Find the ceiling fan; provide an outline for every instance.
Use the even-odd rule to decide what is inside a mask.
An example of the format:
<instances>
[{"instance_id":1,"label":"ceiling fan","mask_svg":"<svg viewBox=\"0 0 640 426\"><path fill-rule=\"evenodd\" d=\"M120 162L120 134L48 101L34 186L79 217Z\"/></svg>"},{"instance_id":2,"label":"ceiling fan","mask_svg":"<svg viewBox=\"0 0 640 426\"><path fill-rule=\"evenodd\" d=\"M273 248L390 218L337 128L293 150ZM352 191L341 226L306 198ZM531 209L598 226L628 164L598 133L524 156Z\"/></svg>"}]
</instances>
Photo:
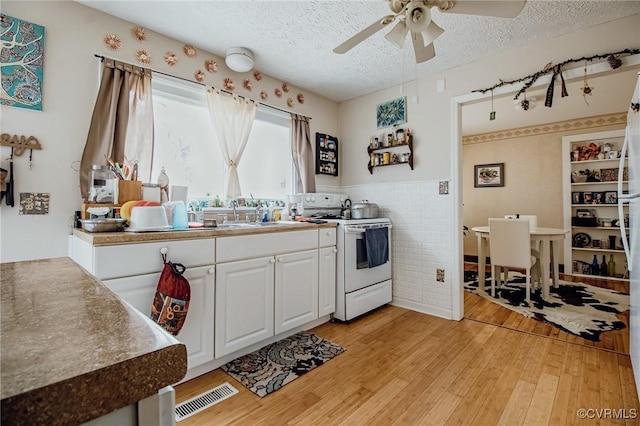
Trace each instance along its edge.
<instances>
[{"instance_id":1,"label":"ceiling fan","mask_svg":"<svg viewBox=\"0 0 640 426\"><path fill-rule=\"evenodd\" d=\"M430 8L437 7L440 12L511 18L516 17L524 7L526 0L515 1L453 0L386 0L387 5L393 13L385 16L364 29L335 48L333 52L341 54L345 53L383 28L398 20L390 32L386 34L385 38L402 48L407 34L410 32L417 63L422 63L435 57L435 49L432 43L445 31L431 19Z\"/></svg>"}]
</instances>

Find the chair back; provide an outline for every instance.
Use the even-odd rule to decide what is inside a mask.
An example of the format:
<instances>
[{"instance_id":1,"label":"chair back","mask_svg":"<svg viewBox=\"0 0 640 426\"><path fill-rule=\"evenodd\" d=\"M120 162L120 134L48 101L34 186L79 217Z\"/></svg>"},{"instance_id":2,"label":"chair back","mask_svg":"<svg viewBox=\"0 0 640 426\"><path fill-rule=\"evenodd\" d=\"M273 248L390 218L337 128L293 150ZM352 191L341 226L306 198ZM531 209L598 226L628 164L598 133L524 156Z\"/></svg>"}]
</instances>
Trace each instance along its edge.
<instances>
[{"instance_id":1,"label":"chair back","mask_svg":"<svg viewBox=\"0 0 640 426\"><path fill-rule=\"evenodd\" d=\"M509 214L504 216L505 219L525 219L529 221L530 229L531 229L537 228L537 215L529 215L513 214Z\"/></svg>"},{"instance_id":2,"label":"chair back","mask_svg":"<svg viewBox=\"0 0 640 426\"><path fill-rule=\"evenodd\" d=\"M523 219L509 219L489 218L490 236L489 240L491 264L508 267L521 268L531 268L530 221Z\"/></svg>"}]
</instances>

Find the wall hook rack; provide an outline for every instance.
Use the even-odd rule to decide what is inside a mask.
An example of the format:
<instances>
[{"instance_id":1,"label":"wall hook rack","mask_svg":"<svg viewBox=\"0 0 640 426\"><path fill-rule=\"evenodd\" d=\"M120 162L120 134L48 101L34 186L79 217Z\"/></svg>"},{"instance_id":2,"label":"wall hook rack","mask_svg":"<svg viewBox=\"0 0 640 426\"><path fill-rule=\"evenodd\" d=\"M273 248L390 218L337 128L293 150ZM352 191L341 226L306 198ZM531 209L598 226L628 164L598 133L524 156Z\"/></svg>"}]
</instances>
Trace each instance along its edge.
<instances>
[{"instance_id":1,"label":"wall hook rack","mask_svg":"<svg viewBox=\"0 0 640 426\"><path fill-rule=\"evenodd\" d=\"M21 156L27 149L32 150L42 150L42 146L36 137L32 136L27 137L23 135L14 135L12 136L6 133L0 134L0 146L7 146L13 148L12 155Z\"/></svg>"}]
</instances>

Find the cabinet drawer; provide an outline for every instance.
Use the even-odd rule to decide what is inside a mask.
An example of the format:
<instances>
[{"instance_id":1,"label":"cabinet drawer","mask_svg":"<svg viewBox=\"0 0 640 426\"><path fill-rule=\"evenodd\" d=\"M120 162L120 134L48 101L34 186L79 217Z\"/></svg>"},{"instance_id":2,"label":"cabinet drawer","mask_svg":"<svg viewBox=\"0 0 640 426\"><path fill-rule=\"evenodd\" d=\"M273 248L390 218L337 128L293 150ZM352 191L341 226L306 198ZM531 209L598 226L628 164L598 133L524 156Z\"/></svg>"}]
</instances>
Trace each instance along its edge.
<instances>
[{"instance_id":1,"label":"cabinet drawer","mask_svg":"<svg viewBox=\"0 0 640 426\"><path fill-rule=\"evenodd\" d=\"M97 247L94 248L94 267L93 274L100 279L106 279L161 272L163 264L160 249L167 248L167 259L175 263L182 263L186 268L214 264L215 254L215 239L210 239L197 239L178 241L170 241Z\"/></svg>"},{"instance_id":2,"label":"cabinet drawer","mask_svg":"<svg viewBox=\"0 0 640 426\"><path fill-rule=\"evenodd\" d=\"M218 263L255 258L306 250L317 248L318 244L318 237L317 230L305 230L303 231L277 232L265 234L235 236L231 237L221 237L216 239L216 263Z\"/></svg>"},{"instance_id":3,"label":"cabinet drawer","mask_svg":"<svg viewBox=\"0 0 640 426\"><path fill-rule=\"evenodd\" d=\"M332 246L336 245L336 228L323 228L318 230L319 238L319 247L323 247Z\"/></svg>"}]
</instances>

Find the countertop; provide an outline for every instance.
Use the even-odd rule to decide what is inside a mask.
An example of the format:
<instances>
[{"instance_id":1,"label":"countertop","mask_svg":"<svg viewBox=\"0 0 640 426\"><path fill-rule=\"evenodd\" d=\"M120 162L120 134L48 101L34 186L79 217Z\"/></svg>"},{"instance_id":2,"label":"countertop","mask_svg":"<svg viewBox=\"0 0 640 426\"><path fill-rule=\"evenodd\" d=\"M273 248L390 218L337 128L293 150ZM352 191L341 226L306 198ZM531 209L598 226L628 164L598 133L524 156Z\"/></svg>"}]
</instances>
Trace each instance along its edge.
<instances>
[{"instance_id":1,"label":"countertop","mask_svg":"<svg viewBox=\"0 0 640 426\"><path fill-rule=\"evenodd\" d=\"M176 383L185 376L187 369L186 347L146 317L124 302L69 258L48 259L1 264L1 327L2 343L0 353L1 383L1 421L2 425L17 424L78 424L103 415L153 395L161 388Z\"/></svg>"},{"instance_id":2,"label":"countertop","mask_svg":"<svg viewBox=\"0 0 640 426\"><path fill-rule=\"evenodd\" d=\"M332 223L317 224L302 222L272 222L265 225L261 225L246 227L204 228L196 228L185 230L172 230L160 232L112 232L90 233L80 229L74 229L74 235L79 238L95 246L100 246L142 242L160 241L169 240L179 240L201 238L223 237L241 235L247 235L277 232L286 232L324 228L335 228L338 224Z\"/></svg>"}]
</instances>

